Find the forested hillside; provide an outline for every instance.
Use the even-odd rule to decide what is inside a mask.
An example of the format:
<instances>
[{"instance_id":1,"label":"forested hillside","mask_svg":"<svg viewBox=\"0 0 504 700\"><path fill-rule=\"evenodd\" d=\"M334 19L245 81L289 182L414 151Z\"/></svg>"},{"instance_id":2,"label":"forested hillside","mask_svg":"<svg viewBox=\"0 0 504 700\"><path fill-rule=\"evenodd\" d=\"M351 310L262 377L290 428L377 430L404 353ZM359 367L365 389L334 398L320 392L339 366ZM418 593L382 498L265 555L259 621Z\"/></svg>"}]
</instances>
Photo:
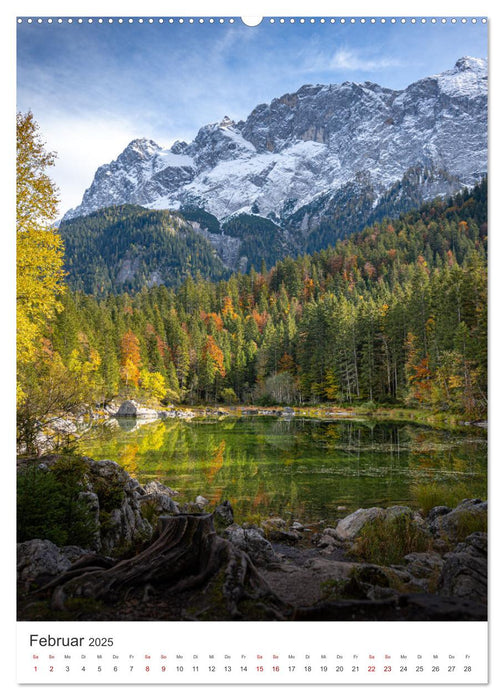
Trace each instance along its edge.
<instances>
[{"instance_id":1,"label":"forested hillside","mask_svg":"<svg viewBox=\"0 0 504 700\"><path fill-rule=\"evenodd\" d=\"M107 295L103 300L78 292L65 294L61 299L63 307L48 327L43 363L61 366L84 381L96 400L106 401L119 393L176 402L218 401L295 402L406 402L465 413L476 418L486 413L486 366L487 274L486 269L487 207L485 182L444 202L437 200L395 220L385 220L323 251L296 259L286 258L269 271L243 273L215 283L189 277L175 290L160 284L136 294Z\"/></svg>"},{"instance_id":2,"label":"forested hillside","mask_svg":"<svg viewBox=\"0 0 504 700\"><path fill-rule=\"evenodd\" d=\"M134 205L121 205L102 209L97 212L62 223L59 230L65 246L65 268L68 274L67 281L71 288L99 295L112 293L137 291L143 287L159 284L174 286L179 284L189 275L199 273L209 280L221 279L227 272L209 242L180 215L166 211L150 210Z\"/></svg>"}]
</instances>

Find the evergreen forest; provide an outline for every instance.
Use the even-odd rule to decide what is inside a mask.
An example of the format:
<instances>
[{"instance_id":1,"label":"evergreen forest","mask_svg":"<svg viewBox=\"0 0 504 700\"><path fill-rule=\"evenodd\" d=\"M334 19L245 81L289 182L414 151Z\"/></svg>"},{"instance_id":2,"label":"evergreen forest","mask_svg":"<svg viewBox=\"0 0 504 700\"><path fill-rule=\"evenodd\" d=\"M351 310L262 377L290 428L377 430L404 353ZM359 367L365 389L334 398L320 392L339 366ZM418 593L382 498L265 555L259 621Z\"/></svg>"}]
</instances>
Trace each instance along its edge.
<instances>
[{"instance_id":1,"label":"evergreen forest","mask_svg":"<svg viewBox=\"0 0 504 700\"><path fill-rule=\"evenodd\" d=\"M58 296L58 310L46 326L40 355L24 379L27 384L58 381L70 387L77 378L91 400L103 404L117 397L137 397L166 405L174 403L253 403L267 405L330 402L343 405L407 404L456 413L478 420L487 414L487 186L484 182L445 200L438 199L394 220L385 219L320 252L281 260L274 267L234 274L217 282L190 274L173 289L161 284L133 293L94 295L68 290ZM149 216L139 208L129 207L134 224L135 216L148 225ZM95 245L92 230L80 244ZM175 213L161 212L166 221L174 221ZM121 245L111 236L106 245Z\"/></svg>"}]
</instances>

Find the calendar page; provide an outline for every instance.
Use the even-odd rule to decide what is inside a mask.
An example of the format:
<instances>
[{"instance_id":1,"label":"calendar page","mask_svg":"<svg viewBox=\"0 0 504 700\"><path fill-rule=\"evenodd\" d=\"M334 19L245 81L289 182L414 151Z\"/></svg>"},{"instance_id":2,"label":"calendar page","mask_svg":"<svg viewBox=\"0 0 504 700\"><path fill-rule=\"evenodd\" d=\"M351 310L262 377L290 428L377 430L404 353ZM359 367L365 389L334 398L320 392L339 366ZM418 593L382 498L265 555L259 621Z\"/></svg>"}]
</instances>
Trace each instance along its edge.
<instances>
[{"instance_id":1,"label":"calendar page","mask_svg":"<svg viewBox=\"0 0 504 700\"><path fill-rule=\"evenodd\" d=\"M311 15L308 5L292 14L145 14L141 7L120 14L20 14L16 19L17 483L17 681L21 686L67 684L485 685L488 681L487 486L487 187L488 21L476 11L469 15Z\"/></svg>"}]
</instances>

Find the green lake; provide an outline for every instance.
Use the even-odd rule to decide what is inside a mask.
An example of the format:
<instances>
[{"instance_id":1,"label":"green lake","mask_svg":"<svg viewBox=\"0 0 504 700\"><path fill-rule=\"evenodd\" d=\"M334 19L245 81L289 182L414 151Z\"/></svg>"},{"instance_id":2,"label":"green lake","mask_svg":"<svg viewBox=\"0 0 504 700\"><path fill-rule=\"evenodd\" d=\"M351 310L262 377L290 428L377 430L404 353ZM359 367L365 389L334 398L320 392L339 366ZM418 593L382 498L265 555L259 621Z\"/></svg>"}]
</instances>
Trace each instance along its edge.
<instances>
[{"instance_id":1,"label":"green lake","mask_svg":"<svg viewBox=\"0 0 504 700\"><path fill-rule=\"evenodd\" d=\"M227 498L232 504L237 523L272 515L308 523L324 520L329 523L358 508L399 504L418 506L419 492L428 487L439 492L441 500L455 497L486 497L487 455L486 431L479 429L444 430L410 424L353 420L325 420L255 416L221 419L165 420L138 426L134 421L96 425L81 439L80 452L95 459L110 459L119 463L141 482L156 479L180 492L177 501L183 503L194 500L197 495L203 495L214 505Z\"/></svg>"}]
</instances>

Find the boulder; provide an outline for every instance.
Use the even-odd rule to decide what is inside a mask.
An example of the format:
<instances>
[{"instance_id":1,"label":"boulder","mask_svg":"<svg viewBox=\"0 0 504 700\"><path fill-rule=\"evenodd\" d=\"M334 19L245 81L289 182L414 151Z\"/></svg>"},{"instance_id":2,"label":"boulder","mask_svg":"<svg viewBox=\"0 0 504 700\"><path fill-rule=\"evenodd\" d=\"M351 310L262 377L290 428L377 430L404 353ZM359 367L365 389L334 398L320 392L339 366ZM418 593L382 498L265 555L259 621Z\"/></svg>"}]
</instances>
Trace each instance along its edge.
<instances>
[{"instance_id":1,"label":"boulder","mask_svg":"<svg viewBox=\"0 0 504 700\"><path fill-rule=\"evenodd\" d=\"M385 513L385 520L392 521L401 517L405 517L409 519L413 519L414 515L412 509L407 506L394 505L386 508Z\"/></svg>"},{"instance_id":2,"label":"boulder","mask_svg":"<svg viewBox=\"0 0 504 700\"><path fill-rule=\"evenodd\" d=\"M336 536L341 540L351 540L357 537L362 529L366 524L379 518L381 519L385 517L385 511L383 508L373 507L368 509L359 509L338 522L335 531Z\"/></svg>"},{"instance_id":3,"label":"boulder","mask_svg":"<svg viewBox=\"0 0 504 700\"><path fill-rule=\"evenodd\" d=\"M287 524L285 520L279 517L271 517L262 521L261 525L264 529L268 530L274 528L285 528Z\"/></svg>"},{"instance_id":4,"label":"boulder","mask_svg":"<svg viewBox=\"0 0 504 700\"><path fill-rule=\"evenodd\" d=\"M156 480L152 480L143 485L143 492L147 495L152 495L161 493L171 497L179 495L179 492L167 486Z\"/></svg>"},{"instance_id":5,"label":"boulder","mask_svg":"<svg viewBox=\"0 0 504 700\"><path fill-rule=\"evenodd\" d=\"M487 512L487 502L476 499L464 499L456 508L451 510L447 513L438 510L434 513L430 511L428 517L428 523L430 531L436 537L445 538L454 543L465 539L471 527L476 531L483 529L482 524L486 522Z\"/></svg>"},{"instance_id":6,"label":"boulder","mask_svg":"<svg viewBox=\"0 0 504 700\"><path fill-rule=\"evenodd\" d=\"M100 551L101 547L100 516L100 504L98 495L88 487L88 490L80 492L78 496L78 500L85 503L87 507L86 509L89 513L90 521L94 530L93 540L89 543L92 550L96 551Z\"/></svg>"},{"instance_id":7,"label":"boulder","mask_svg":"<svg viewBox=\"0 0 504 700\"><path fill-rule=\"evenodd\" d=\"M487 534L478 532L470 534L463 542L458 544L454 551L446 554L440 578L439 591L441 595L452 596L468 599L484 603L487 599Z\"/></svg>"},{"instance_id":8,"label":"boulder","mask_svg":"<svg viewBox=\"0 0 504 700\"><path fill-rule=\"evenodd\" d=\"M292 529L299 531L304 531L305 529L304 525L301 523L297 521L294 521L291 526Z\"/></svg>"},{"instance_id":9,"label":"boulder","mask_svg":"<svg viewBox=\"0 0 504 700\"><path fill-rule=\"evenodd\" d=\"M445 515L451 512L452 509L443 505L439 505L441 506L436 506L431 509L427 515L427 521L430 522L434 521L438 517Z\"/></svg>"},{"instance_id":10,"label":"boulder","mask_svg":"<svg viewBox=\"0 0 504 700\"><path fill-rule=\"evenodd\" d=\"M90 551L74 546L59 547L48 540L34 539L17 544L17 567L18 583L27 591L34 587L40 587L59 574L69 569L72 564L82 556Z\"/></svg>"},{"instance_id":11,"label":"boulder","mask_svg":"<svg viewBox=\"0 0 504 700\"><path fill-rule=\"evenodd\" d=\"M127 550L135 543L141 541L145 541L151 538L153 533L153 528L149 521L143 517L138 503L132 505L126 498L118 509L116 508L109 512L102 520L100 552L106 554L116 554Z\"/></svg>"},{"instance_id":12,"label":"boulder","mask_svg":"<svg viewBox=\"0 0 504 700\"><path fill-rule=\"evenodd\" d=\"M338 537L335 528L325 528L321 534L315 537L313 541L314 541L319 549L323 549L325 554L330 554L337 547L341 547L341 541Z\"/></svg>"},{"instance_id":13,"label":"boulder","mask_svg":"<svg viewBox=\"0 0 504 700\"><path fill-rule=\"evenodd\" d=\"M133 401L125 400L120 406L115 415L119 417L136 417L138 413L138 409L139 407L137 403Z\"/></svg>"},{"instance_id":14,"label":"boulder","mask_svg":"<svg viewBox=\"0 0 504 700\"><path fill-rule=\"evenodd\" d=\"M214 520L216 527L226 527L233 524L234 520L234 516L232 507L229 501L225 499L221 504L217 505L214 511Z\"/></svg>"},{"instance_id":15,"label":"boulder","mask_svg":"<svg viewBox=\"0 0 504 700\"><path fill-rule=\"evenodd\" d=\"M159 414L157 410L141 406L136 401L130 400L125 400L120 406L115 416L117 417L134 418L157 418Z\"/></svg>"},{"instance_id":16,"label":"boulder","mask_svg":"<svg viewBox=\"0 0 504 700\"><path fill-rule=\"evenodd\" d=\"M438 576L443 566L443 558L439 553L432 551L426 552L415 552L405 555L404 559L406 562L406 570L416 579L429 579Z\"/></svg>"},{"instance_id":17,"label":"boulder","mask_svg":"<svg viewBox=\"0 0 504 700\"><path fill-rule=\"evenodd\" d=\"M143 489L143 494L139 496L139 501L143 507L144 513L147 506L149 506L157 516L169 514L178 514L180 511L178 506L171 496L176 493L156 480L145 485Z\"/></svg>"},{"instance_id":18,"label":"boulder","mask_svg":"<svg viewBox=\"0 0 504 700\"><path fill-rule=\"evenodd\" d=\"M261 522L261 525L265 532L266 536L270 541L279 542L297 543L302 538L302 534L297 529L288 531L286 521L279 517L271 517Z\"/></svg>"},{"instance_id":19,"label":"boulder","mask_svg":"<svg viewBox=\"0 0 504 700\"><path fill-rule=\"evenodd\" d=\"M88 483L87 490L78 496L89 501L91 514L99 522L99 541L96 551L105 555L111 555L128 549L133 544L150 539L153 533L153 528L149 521L142 515L141 506L143 495L158 488L147 485L147 489L142 489L137 480L131 478L129 474L118 464L111 460L96 461L89 458L83 458L87 465L88 471L87 479Z\"/></svg>"},{"instance_id":20,"label":"boulder","mask_svg":"<svg viewBox=\"0 0 504 700\"><path fill-rule=\"evenodd\" d=\"M271 544L264 536L264 531L258 528L246 528L233 524L224 531L225 536L235 545L247 553L255 564L262 566L274 561L278 561L278 557L275 553Z\"/></svg>"}]
</instances>

